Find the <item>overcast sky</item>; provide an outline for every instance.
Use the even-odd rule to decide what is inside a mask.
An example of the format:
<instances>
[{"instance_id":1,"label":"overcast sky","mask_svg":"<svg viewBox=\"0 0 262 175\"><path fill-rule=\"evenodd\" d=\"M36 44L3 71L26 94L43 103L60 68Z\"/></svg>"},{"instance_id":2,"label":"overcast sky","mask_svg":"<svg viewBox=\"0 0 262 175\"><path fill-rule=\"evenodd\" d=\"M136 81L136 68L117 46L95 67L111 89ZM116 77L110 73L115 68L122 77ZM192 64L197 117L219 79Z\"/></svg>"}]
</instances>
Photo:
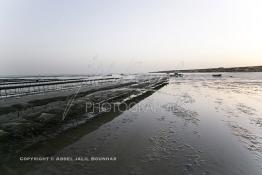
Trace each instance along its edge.
<instances>
[{"instance_id":1,"label":"overcast sky","mask_svg":"<svg viewBox=\"0 0 262 175\"><path fill-rule=\"evenodd\" d=\"M262 0L257 0L0 0L0 75L21 74L78 74L124 72L143 72L161 70L195 68L240 66L253 65L262 65Z\"/></svg>"}]
</instances>

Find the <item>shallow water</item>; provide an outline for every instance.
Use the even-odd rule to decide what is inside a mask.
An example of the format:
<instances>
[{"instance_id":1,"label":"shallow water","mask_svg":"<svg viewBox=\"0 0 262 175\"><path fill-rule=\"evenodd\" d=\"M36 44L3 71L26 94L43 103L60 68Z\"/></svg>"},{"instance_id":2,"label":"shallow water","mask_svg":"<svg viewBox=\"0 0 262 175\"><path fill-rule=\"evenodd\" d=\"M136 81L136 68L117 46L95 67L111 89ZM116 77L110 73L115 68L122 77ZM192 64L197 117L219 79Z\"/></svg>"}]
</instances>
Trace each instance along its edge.
<instances>
[{"instance_id":1,"label":"shallow water","mask_svg":"<svg viewBox=\"0 0 262 175\"><path fill-rule=\"evenodd\" d=\"M214 78L209 74L187 74L182 78L171 78L169 84L123 113L113 116L102 116L109 117L107 121L93 123L96 127L85 126L38 145L38 149L32 148L19 154L19 156L30 156L34 155L49 156L90 157L94 156L109 157L116 157L117 161L78 161L18 162L15 167L4 165L5 172L20 174L144 174L220 174L239 175L248 174L257 175L262 173L262 73L224 73L221 78Z\"/></svg>"}]
</instances>

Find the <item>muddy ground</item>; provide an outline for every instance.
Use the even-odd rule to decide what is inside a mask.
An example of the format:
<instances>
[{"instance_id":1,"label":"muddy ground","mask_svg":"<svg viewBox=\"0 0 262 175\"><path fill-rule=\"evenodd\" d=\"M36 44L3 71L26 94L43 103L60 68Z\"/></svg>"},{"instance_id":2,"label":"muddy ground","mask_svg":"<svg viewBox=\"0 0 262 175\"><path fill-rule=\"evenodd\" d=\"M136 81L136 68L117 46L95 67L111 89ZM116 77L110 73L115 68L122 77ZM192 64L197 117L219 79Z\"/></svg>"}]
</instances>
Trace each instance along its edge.
<instances>
[{"instance_id":1,"label":"muddy ground","mask_svg":"<svg viewBox=\"0 0 262 175\"><path fill-rule=\"evenodd\" d=\"M144 96L140 96L135 103L121 111L103 114L91 121L65 132L60 135L38 143L19 152L8 160L13 163L1 165L1 171L9 174L52 174L56 175L61 174L136 174L140 175L149 174L192 174L201 175L206 174L225 175L261 174L262 170L261 156L262 134L261 122L262 110L262 84L261 80L262 74L225 74L220 78L215 78L210 74L187 74L183 77L171 78L169 84ZM19 161L20 157L47 157L56 159L48 161L39 160L29 161ZM130 85L142 90L144 86L136 85ZM96 92L87 97L96 96ZM109 94L115 94L111 90ZM128 100L128 97L123 99Z\"/></svg>"}]
</instances>

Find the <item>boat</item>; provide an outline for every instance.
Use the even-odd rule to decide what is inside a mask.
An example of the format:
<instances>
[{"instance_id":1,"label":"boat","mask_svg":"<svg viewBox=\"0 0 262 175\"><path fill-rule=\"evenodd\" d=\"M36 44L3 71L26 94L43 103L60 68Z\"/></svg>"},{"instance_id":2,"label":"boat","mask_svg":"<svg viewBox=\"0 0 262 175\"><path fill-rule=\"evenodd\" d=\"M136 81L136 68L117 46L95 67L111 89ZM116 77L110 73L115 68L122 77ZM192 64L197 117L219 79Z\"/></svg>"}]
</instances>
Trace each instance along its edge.
<instances>
[{"instance_id":1,"label":"boat","mask_svg":"<svg viewBox=\"0 0 262 175\"><path fill-rule=\"evenodd\" d=\"M214 74L211 76L216 77L222 77L222 74Z\"/></svg>"}]
</instances>

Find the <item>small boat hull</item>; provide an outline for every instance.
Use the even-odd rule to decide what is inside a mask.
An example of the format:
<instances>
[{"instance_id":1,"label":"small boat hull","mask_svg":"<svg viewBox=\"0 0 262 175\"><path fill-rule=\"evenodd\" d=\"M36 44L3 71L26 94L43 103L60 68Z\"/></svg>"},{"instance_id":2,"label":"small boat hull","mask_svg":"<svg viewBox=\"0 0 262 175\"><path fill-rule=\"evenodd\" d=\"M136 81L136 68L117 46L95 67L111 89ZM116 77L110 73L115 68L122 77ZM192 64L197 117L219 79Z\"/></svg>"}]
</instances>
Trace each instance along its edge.
<instances>
[{"instance_id":1,"label":"small boat hull","mask_svg":"<svg viewBox=\"0 0 262 175\"><path fill-rule=\"evenodd\" d=\"M214 74L211 76L216 77L222 77L222 74Z\"/></svg>"}]
</instances>

